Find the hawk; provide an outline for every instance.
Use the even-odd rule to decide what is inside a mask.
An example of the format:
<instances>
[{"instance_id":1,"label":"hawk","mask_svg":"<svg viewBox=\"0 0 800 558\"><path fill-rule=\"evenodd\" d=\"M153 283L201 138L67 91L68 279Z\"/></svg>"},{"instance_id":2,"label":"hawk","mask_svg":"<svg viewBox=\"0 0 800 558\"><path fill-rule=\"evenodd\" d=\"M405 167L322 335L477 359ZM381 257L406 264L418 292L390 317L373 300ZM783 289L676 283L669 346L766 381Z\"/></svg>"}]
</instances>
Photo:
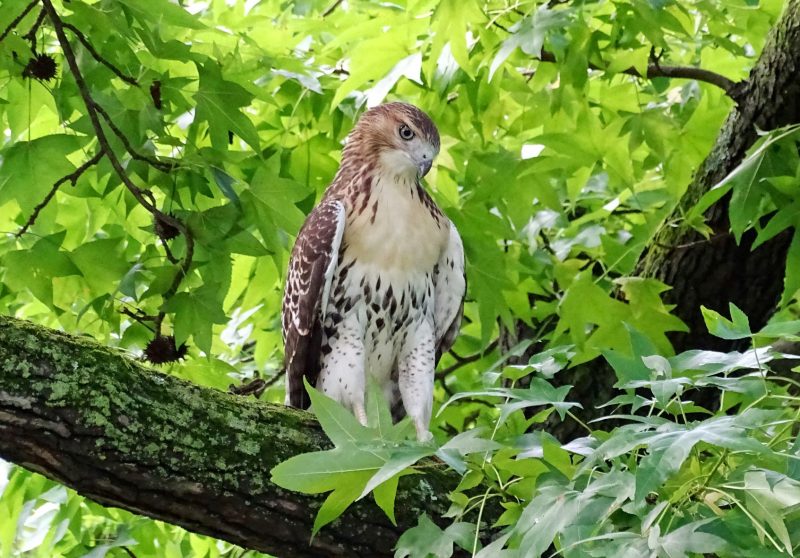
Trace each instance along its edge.
<instances>
[{"instance_id":1,"label":"hawk","mask_svg":"<svg viewBox=\"0 0 800 558\"><path fill-rule=\"evenodd\" d=\"M304 376L323 393L348 407L363 425L367 420L365 400L368 374L378 382L396 420L406 414L412 419L419 440L428 440L433 396L434 370L441 354L453 345L462 317L466 284L463 246L458 231L420 184L440 149L440 138L434 123L423 111L408 103L387 103L364 112L346 141L339 170L318 205L310 212L297 237L290 260L282 308L282 330L285 343L286 405L304 408L309 405L303 385Z\"/></svg>"}]
</instances>

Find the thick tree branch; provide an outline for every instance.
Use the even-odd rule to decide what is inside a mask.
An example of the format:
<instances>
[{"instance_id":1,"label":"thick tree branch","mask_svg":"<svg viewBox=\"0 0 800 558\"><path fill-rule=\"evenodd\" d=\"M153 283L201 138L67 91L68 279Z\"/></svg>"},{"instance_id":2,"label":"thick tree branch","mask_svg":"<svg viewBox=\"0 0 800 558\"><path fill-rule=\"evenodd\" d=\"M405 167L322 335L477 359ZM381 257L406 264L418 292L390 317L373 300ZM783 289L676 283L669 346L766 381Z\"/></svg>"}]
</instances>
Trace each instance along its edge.
<instances>
[{"instance_id":1,"label":"thick tree branch","mask_svg":"<svg viewBox=\"0 0 800 558\"><path fill-rule=\"evenodd\" d=\"M50 477L105 505L120 507L257 550L285 557L362 556L390 556L398 535L415 524L420 513L439 518L448 508L447 494L461 478L435 463L426 464L424 474L403 477L397 497L397 527L391 524L370 498L363 500L310 541L311 525L322 499L286 491L270 482L270 469L290 456L330 446L310 413L211 390L150 370L114 351L83 338L70 336L0 315L0 453L2 457ZM488 509L483 518L490 523L497 515Z\"/></svg>"}]
</instances>

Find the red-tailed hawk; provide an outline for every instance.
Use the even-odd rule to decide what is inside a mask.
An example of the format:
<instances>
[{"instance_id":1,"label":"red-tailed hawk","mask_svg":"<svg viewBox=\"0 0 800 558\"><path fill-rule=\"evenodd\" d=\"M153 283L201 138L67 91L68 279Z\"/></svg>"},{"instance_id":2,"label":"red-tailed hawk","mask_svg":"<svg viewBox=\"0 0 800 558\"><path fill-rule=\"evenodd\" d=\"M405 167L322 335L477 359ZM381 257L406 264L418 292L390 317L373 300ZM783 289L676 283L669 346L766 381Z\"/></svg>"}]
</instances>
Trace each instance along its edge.
<instances>
[{"instance_id":1,"label":"red-tailed hawk","mask_svg":"<svg viewBox=\"0 0 800 558\"><path fill-rule=\"evenodd\" d=\"M311 384L350 409L362 424L366 424L365 398L367 373L380 385L396 419L404 413L413 420L419 440L429 440L435 366L441 354L452 346L460 326L466 285L463 246L457 230L422 187L419 180L429 171L441 145L438 132L430 118L418 108L404 103L389 103L366 111L348 137L339 171L318 205L311 211L299 233L291 257L283 300L282 317L287 378L286 403L296 407L309 406L302 379L307 376Z\"/></svg>"}]
</instances>

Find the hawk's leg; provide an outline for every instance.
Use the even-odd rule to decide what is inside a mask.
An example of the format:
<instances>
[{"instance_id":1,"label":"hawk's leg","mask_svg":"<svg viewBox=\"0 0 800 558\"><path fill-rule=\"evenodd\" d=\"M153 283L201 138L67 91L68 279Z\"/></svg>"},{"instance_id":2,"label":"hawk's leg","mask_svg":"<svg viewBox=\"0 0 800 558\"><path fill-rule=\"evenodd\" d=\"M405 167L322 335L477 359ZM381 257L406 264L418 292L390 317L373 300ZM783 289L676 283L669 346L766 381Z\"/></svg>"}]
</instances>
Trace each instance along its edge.
<instances>
[{"instance_id":1,"label":"hawk's leg","mask_svg":"<svg viewBox=\"0 0 800 558\"><path fill-rule=\"evenodd\" d=\"M409 336L398 360L398 382L403 405L407 414L415 425L418 441L429 441L432 437L429 428L432 410L435 359L434 342L434 331L429 323L425 322L409 331Z\"/></svg>"},{"instance_id":2,"label":"hawk's leg","mask_svg":"<svg viewBox=\"0 0 800 558\"><path fill-rule=\"evenodd\" d=\"M325 394L350 409L356 417L363 425L367 424L365 401L366 386L365 379L365 354L363 336L358 330L357 326L351 326L344 321L333 336L323 341L323 345L320 376L317 388Z\"/></svg>"}]
</instances>

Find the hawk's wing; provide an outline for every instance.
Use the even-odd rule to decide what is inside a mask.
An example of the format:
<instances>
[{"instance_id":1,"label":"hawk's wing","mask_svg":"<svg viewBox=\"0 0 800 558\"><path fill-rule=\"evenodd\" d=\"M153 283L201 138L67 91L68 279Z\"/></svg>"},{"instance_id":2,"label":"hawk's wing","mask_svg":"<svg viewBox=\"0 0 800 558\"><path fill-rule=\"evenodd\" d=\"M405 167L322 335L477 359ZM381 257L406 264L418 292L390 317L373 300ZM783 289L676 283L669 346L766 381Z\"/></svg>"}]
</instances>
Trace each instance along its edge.
<instances>
[{"instance_id":1,"label":"hawk's wing","mask_svg":"<svg viewBox=\"0 0 800 558\"><path fill-rule=\"evenodd\" d=\"M434 287L436 342L436 361L437 365L442 354L448 351L453 344L458 333L463 313L463 304L466 291L465 261L462 241L454 224L450 221L450 232L448 246L440 258L434 273Z\"/></svg>"},{"instance_id":2,"label":"hawk's wing","mask_svg":"<svg viewBox=\"0 0 800 558\"><path fill-rule=\"evenodd\" d=\"M322 322L330 291L332 278L338 262L338 255L345 224L345 207L339 200L331 199L321 203L312 210L298 234L291 256L282 307L282 331L285 343L286 405L304 408L310 405L303 384L303 376L308 377L311 384L315 385L319 371L319 358Z\"/></svg>"}]
</instances>

